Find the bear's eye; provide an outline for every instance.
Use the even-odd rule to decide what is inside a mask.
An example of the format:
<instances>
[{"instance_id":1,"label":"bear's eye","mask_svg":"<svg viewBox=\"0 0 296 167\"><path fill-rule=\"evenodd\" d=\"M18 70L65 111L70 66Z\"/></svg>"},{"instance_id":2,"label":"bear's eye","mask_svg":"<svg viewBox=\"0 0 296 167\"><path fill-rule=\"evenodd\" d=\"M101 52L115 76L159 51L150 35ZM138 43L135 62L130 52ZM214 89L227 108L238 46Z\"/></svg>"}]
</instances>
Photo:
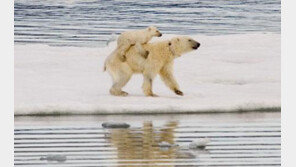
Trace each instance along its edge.
<instances>
[{"instance_id":1,"label":"bear's eye","mask_svg":"<svg viewBox=\"0 0 296 167\"><path fill-rule=\"evenodd\" d=\"M187 41L191 42L193 40L190 39Z\"/></svg>"}]
</instances>

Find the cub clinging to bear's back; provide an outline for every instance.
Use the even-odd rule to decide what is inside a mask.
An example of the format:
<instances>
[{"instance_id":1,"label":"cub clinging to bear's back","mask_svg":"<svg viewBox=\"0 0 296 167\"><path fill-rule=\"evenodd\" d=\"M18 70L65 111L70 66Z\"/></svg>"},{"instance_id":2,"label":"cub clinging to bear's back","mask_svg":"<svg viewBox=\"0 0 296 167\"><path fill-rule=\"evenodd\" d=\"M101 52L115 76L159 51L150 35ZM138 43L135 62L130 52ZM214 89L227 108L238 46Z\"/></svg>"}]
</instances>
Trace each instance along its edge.
<instances>
[{"instance_id":1,"label":"cub clinging to bear's back","mask_svg":"<svg viewBox=\"0 0 296 167\"><path fill-rule=\"evenodd\" d=\"M159 30L154 26L150 26L148 27L140 30L128 31L121 33L119 37L118 36L117 44L116 53L120 60L124 62L126 59L125 55L127 51L130 47L135 45L135 46L142 57L147 58L149 52L144 49L143 50L142 44L146 44L148 42L155 36L159 37L163 35L159 32Z\"/></svg>"}]
</instances>

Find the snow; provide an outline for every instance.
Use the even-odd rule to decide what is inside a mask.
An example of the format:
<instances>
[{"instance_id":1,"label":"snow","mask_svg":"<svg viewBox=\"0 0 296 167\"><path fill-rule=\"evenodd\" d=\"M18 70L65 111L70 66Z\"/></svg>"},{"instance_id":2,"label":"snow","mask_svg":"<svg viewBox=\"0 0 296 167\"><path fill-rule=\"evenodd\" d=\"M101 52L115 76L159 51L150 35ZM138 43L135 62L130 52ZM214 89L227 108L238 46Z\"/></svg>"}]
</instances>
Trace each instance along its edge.
<instances>
[{"instance_id":1,"label":"snow","mask_svg":"<svg viewBox=\"0 0 296 167\"><path fill-rule=\"evenodd\" d=\"M196 51L190 52L175 60L175 76L185 96L177 96L166 87L157 76L152 89L160 97L145 97L141 90L142 82L142 75L134 75L124 89L130 95L126 97L117 97L109 95L109 89L112 84L109 74L103 71L103 65L105 58L115 49L115 42L111 42L109 46L103 48L69 47L55 47L34 44L26 45L15 45L15 115L64 113L81 114L135 113L163 113L210 112L215 111L232 112L240 110L280 107L280 86L280 34L262 34L244 34L213 36L197 35L190 36L201 43L201 47ZM176 35L166 35L157 40L168 39Z\"/></svg>"}]
</instances>

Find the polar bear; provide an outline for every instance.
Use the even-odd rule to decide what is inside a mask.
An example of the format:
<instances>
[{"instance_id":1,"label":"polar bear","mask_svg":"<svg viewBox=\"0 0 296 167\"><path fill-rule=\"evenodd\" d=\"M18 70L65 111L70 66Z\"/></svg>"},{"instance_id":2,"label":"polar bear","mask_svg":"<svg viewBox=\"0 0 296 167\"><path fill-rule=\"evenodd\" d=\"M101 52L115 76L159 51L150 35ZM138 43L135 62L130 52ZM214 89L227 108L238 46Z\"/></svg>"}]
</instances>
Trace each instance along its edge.
<instances>
[{"instance_id":1,"label":"polar bear","mask_svg":"<svg viewBox=\"0 0 296 167\"><path fill-rule=\"evenodd\" d=\"M122 62L126 60L125 54L128 49L132 46L135 45L137 49L141 56L142 56L145 58L148 56L149 52L148 52L142 48L141 44L145 44L151 40L153 36L161 37L162 35L159 31L155 26L150 26L145 29L138 30L132 31L128 31L121 33L122 34L118 37L117 44L117 48L116 48L118 56Z\"/></svg>"},{"instance_id":2,"label":"polar bear","mask_svg":"<svg viewBox=\"0 0 296 167\"><path fill-rule=\"evenodd\" d=\"M180 37L175 37L170 40L158 42L150 43L142 45L145 50L149 51L149 55L146 59L140 56L138 51L133 45L126 54L126 62L121 62L119 58L113 53L106 59L105 63L105 67L111 76L113 81L113 84L110 90L110 94L117 96L126 96L129 94L121 90L123 86L124 87L134 73L142 73L144 77L144 81L142 87L143 91L146 96L157 96L152 91L152 86L153 80L158 73L161 78L168 87L178 95L183 95L183 93L179 88L178 84L175 79L173 75L173 67L174 59L181 56L181 55L196 49L200 46L200 43L196 41L189 37L182 36Z\"/></svg>"}]
</instances>

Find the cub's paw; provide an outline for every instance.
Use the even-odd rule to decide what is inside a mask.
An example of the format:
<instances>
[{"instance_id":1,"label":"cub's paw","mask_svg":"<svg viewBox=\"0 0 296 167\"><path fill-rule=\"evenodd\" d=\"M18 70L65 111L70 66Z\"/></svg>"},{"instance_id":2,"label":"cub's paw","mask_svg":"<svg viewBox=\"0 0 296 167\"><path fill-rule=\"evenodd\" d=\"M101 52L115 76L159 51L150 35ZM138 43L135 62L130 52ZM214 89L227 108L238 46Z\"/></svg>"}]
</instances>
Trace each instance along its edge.
<instances>
[{"instance_id":1,"label":"cub's paw","mask_svg":"<svg viewBox=\"0 0 296 167\"><path fill-rule=\"evenodd\" d=\"M142 54L143 58L147 59L149 54L149 51L145 51L143 55Z\"/></svg>"},{"instance_id":2,"label":"cub's paw","mask_svg":"<svg viewBox=\"0 0 296 167\"><path fill-rule=\"evenodd\" d=\"M175 94L182 96L184 95L182 91L176 89L174 90Z\"/></svg>"},{"instance_id":3,"label":"cub's paw","mask_svg":"<svg viewBox=\"0 0 296 167\"><path fill-rule=\"evenodd\" d=\"M120 56L119 57L120 61L125 62L126 60L126 56L124 55Z\"/></svg>"}]
</instances>

